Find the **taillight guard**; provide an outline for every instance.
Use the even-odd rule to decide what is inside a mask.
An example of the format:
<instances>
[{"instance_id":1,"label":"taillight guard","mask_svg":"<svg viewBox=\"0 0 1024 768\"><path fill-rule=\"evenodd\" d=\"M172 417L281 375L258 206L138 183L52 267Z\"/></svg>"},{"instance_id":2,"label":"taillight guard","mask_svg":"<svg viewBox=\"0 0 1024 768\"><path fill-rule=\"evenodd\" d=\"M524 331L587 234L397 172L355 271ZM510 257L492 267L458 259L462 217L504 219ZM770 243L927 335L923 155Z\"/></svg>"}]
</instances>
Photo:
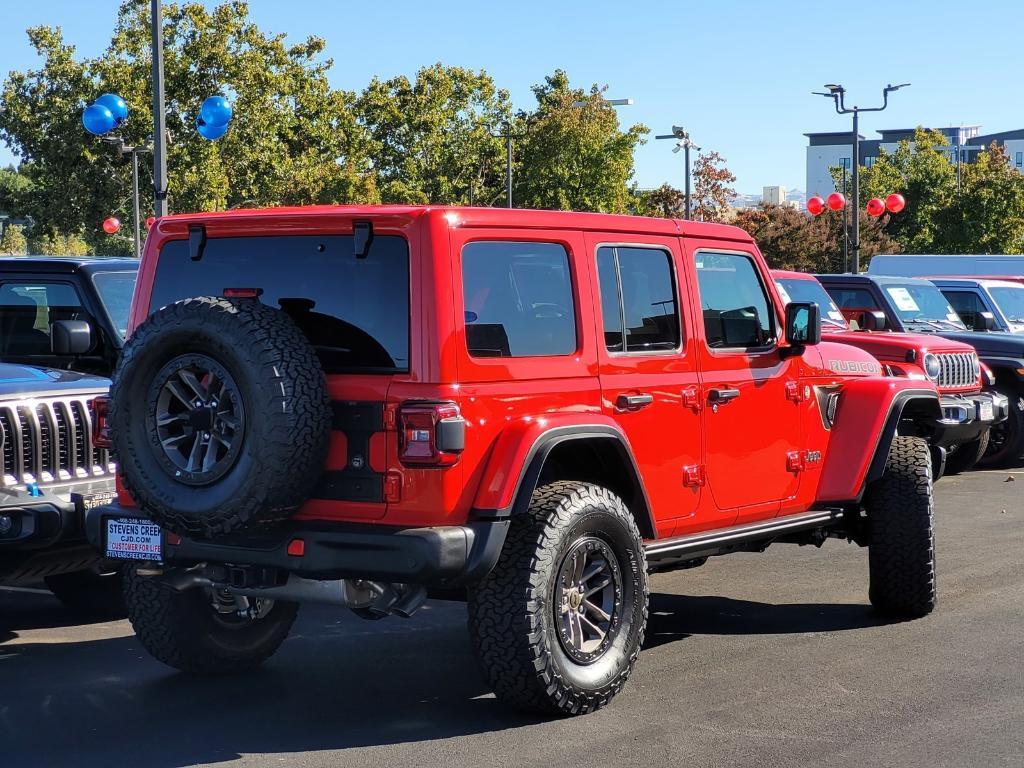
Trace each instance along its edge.
<instances>
[{"instance_id":1,"label":"taillight guard","mask_svg":"<svg viewBox=\"0 0 1024 768\"><path fill-rule=\"evenodd\" d=\"M445 467L456 464L465 445L465 423L456 404L449 402L434 403L422 402L410 402L402 405L398 413L399 457L404 465Z\"/></svg>"}]
</instances>

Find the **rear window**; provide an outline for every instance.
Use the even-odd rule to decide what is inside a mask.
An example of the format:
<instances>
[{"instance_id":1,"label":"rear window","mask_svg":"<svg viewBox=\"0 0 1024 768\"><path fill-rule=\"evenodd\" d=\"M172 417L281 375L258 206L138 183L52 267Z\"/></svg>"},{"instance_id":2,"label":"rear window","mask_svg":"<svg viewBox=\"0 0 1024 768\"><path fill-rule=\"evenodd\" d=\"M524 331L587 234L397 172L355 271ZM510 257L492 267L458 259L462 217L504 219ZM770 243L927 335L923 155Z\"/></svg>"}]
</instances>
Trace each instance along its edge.
<instances>
[{"instance_id":1,"label":"rear window","mask_svg":"<svg viewBox=\"0 0 1024 768\"><path fill-rule=\"evenodd\" d=\"M199 261L190 260L188 241L172 241L165 244L160 254L151 301L150 312L185 298L222 295L225 288L262 288L260 299L265 305L282 309L292 317L315 348L326 372L407 372L409 365L409 262L407 241L397 236L375 235L367 258L355 258L352 235L210 238Z\"/></svg>"}]
</instances>

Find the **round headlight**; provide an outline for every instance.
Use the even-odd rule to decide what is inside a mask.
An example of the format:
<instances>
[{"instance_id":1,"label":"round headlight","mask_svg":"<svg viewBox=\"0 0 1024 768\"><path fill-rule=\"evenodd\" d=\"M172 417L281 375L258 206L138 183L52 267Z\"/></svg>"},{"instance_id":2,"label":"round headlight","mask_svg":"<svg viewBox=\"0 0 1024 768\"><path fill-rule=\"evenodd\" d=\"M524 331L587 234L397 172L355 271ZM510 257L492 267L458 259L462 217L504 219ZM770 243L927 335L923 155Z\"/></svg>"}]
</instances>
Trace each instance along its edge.
<instances>
[{"instance_id":1,"label":"round headlight","mask_svg":"<svg viewBox=\"0 0 1024 768\"><path fill-rule=\"evenodd\" d=\"M937 381L941 373L941 365L939 359L935 354L927 353L924 358L923 365L927 377L933 381Z\"/></svg>"},{"instance_id":2,"label":"round headlight","mask_svg":"<svg viewBox=\"0 0 1024 768\"><path fill-rule=\"evenodd\" d=\"M973 378L976 379L981 375L981 364L979 359L977 355L973 354L971 358L972 362L972 368Z\"/></svg>"}]
</instances>

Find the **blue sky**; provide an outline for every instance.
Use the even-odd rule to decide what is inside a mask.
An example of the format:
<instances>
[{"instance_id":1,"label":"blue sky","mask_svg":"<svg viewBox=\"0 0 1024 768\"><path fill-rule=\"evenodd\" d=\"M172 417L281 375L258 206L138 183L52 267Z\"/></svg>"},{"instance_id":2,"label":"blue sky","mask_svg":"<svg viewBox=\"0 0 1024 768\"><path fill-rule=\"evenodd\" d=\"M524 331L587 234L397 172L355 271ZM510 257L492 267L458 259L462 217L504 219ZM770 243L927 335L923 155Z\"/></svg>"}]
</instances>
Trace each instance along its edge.
<instances>
[{"instance_id":1,"label":"blue sky","mask_svg":"<svg viewBox=\"0 0 1024 768\"><path fill-rule=\"evenodd\" d=\"M330 77L335 86L358 90L374 75L412 74L420 66L435 62L485 69L510 92L517 106L533 106L530 86L558 67L567 70L575 85L607 84L609 98L633 97L635 105L619 109L623 122L641 122L652 128L652 139L636 153L636 179L642 187L682 183L682 156L671 154L672 141L653 141L653 133L667 133L673 123L687 127L698 145L721 152L738 178L738 191L758 194L763 184L804 187L804 132L849 130L849 120L836 115L827 100L809 94L828 81L846 85L850 103L874 104L886 82L914 84L894 95L888 111L862 120L862 133L871 138L877 128L981 123L985 132L1024 128L1021 79L1024 61L1019 30L1024 26L1024 6L1017 0L995 0L985 3L910 0L860 3L735 0L729 2L562 0L497 2L453 0L442 2L323 0L251 0L251 15L263 29L299 40L312 33L325 37L335 65ZM95 55L107 45L118 7L117 0L4 0L0 5L0 74L37 65L23 30L35 24L60 25L81 55ZM0 165L13 159L8 149L0 147Z\"/></svg>"}]
</instances>

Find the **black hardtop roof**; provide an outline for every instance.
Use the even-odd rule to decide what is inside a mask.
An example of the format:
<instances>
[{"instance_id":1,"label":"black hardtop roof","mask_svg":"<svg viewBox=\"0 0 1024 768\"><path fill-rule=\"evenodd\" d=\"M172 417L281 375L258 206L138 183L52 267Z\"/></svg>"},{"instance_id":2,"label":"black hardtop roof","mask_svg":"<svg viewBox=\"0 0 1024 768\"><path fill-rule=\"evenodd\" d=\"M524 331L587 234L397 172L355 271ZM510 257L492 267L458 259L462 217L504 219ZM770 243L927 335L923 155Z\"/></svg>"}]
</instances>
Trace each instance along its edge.
<instances>
[{"instance_id":1,"label":"black hardtop roof","mask_svg":"<svg viewBox=\"0 0 1024 768\"><path fill-rule=\"evenodd\" d=\"M843 273L841 274L816 274L815 276L821 281L827 281L831 282L841 280L848 282L875 283L880 285L891 284L923 284L932 285L931 281L925 278L917 277L883 276L884 275Z\"/></svg>"},{"instance_id":2,"label":"black hardtop roof","mask_svg":"<svg viewBox=\"0 0 1024 768\"><path fill-rule=\"evenodd\" d=\"M80 270L90 273L101 271L120 270L125 271L138 269L139 260L125 257L72 257L41 255L32 255L28 256L0 256L0 273L20 273L43 272L58 274L69 274Z\"/></svg>"}]
</instances>

